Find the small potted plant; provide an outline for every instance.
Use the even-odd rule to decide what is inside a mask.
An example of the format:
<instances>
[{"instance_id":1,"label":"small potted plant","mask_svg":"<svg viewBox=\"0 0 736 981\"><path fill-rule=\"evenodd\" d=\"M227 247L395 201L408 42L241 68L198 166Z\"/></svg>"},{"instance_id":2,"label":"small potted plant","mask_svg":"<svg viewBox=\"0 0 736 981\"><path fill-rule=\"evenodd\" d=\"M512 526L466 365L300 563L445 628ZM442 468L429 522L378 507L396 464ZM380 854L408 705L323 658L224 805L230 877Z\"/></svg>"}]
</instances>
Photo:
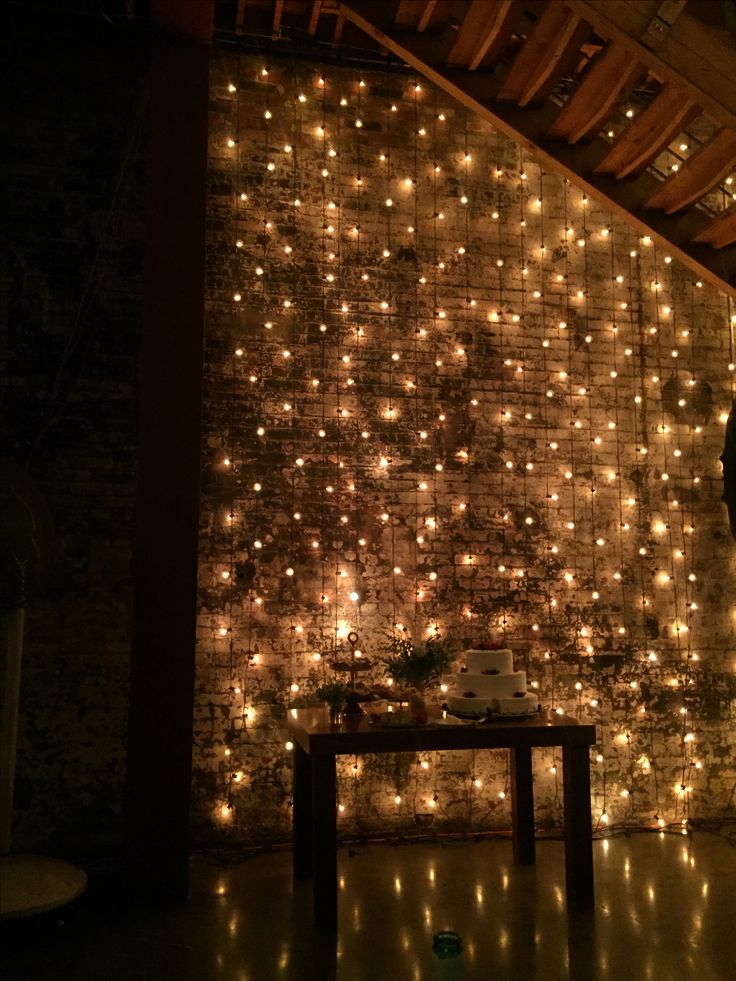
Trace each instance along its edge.
<instances>
[{"instance_id":1,"label":"small potted plant","mask_svg":"<svg viewBox=\"0 0 736 981\"><path fill-rule=\"evenodd\" d=\"M405 631L401 636L391 636L385 649L387 657L381 658L385 674L389 676L397 683L414 690L409 700L410 713L416 722L427 723L426 692L428 688L439 683L441 678L451 667L453 660L453 653L450 644L438 634L430 637L423 644L415 645Z\"/></svg>"},{"instance_id":2,"label":"small potted plant","mask_svg":"<svg viewBox=\"0 0 736 981\"><path fill-rule=\"evenodd\" d=\"M324 683L316 689L316 696L328 704L329 712L329 717L331 726L339 723L343 711L345 707L348 688L346 684L340 681L330 681Z\"/></svg>"}]
</instances>

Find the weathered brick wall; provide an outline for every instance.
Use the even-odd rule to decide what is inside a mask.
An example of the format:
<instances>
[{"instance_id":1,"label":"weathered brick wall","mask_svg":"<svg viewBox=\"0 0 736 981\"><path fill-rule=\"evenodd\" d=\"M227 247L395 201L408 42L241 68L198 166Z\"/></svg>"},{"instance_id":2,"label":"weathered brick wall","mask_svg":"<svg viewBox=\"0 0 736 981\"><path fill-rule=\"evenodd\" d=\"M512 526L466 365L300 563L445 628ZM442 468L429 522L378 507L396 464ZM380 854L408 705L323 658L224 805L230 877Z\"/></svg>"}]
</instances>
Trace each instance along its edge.
<instances>
[{"instance_id":1,"label":"weathered brick wall","mask_svg":"<svg viewBox=\"0 0 736 981\"><path fill-rule=\"evenodd\" d=\"M281 61L219 53L212 71L204 468L195 761L195 814L203 832L271 841L288 833L291 761L283 719L286 707L308 703L349 630L356 630L366 656L375 657L394 623L421 639L434 627L461 647L486 637L506 638L546 705L599 723L600 742L593 770L594 817L643 823L723 812L736 779L732 742L735 652L734 544L728 535L718 461L733 378L728 302L577 190L539 167L526 153L436 91L406 74ZM339 769L340 823L344 830L509 824L504 754L406 756L343 761ZM537 754L539 818L554 823L560 816L559 775L552 751Z\"/></svg>"},{"instance_id":2,"label":"weathered brick wall","mask_svg":"<svg viewBox=\"0 0 736 981\"><path fill-rule=\"evenodd\" d=\"M108 854L119 840L125 763L125 725L128 698L131 534L136 445L135 358L140 320L143 243L140 159L145 53L129 32L103 19L38 18L19 5L6 24L8 94L5 100L1 190L3 215L0 254L0 455L25 466L45 497L56 527L57 545L45 593L29 604L23 669L16 795L15 846Z\"/></svg>"}]
</instances>

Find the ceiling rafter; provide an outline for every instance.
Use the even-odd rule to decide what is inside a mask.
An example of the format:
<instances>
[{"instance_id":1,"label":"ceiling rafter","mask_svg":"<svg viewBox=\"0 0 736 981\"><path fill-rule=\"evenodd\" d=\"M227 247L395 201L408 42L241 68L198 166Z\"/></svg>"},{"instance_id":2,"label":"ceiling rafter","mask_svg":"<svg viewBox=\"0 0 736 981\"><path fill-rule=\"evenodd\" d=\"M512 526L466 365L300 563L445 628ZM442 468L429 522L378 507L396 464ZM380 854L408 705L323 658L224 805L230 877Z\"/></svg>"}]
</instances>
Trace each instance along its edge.
<instances>
[{"instance_id":1,"label":"ceiling rafter","mask_svg":"<svg viewBox=\"0 0 736 981\"><path fill-rule=\"evenodd\" d=\"M308 32L311 37L314 37L316 33L322 6L322 0L313 0L309 19Z\"/></svg>"},{"instance_id":2,"label":"ceiling rafter","mask_svg":"<svg viewBox=\"0 0 736 981\"><path fill-rule=\"evenodd\" d=\"M722 34L692 17L684 0L396 0L392 3L363 0L231 0L237 30L288 38L291 29L339 45L356 43L359 28L366 40L358 43L397 56L536 155L546 168L575 182L643 234L651 236L706 280L736 297L736 215L731 208L719 215L713 211L732 202L727 188L720 197L710 193L736 166L736 47ZM716 123L717 131L686 160L676 148L682 142L697 145Z\"/></svg>"},{"instance_id":3,"label":"ceiling rafter","mask_svg":"<svg viewBox=\"0 0 736 981\"><path fill-rule=\"evenodd\" d=\"M604 157L595 167L598 173L611 173L621 179L646 168L675 138L698 112L698 107L672 83L666 83L648 107L637 115Z\"/></svg>"},{"instance_id":4,"label":"ceiling rafter","mask_svg":"<svg viewBox=\"0 0 736 981\"><path fill-rule=\"evenodd\" d=\"M493 4L487 4L488 11L484 25L471 56L468 66L470 71L477 70L485 59L493 60L494 56L500 52L511 36L516 21L518 17L517 5L515 0L498 0Z\"/></svg>"},{"instance_id":5,"label":"ceiling rafter","mask_svg":"<svg viewBox=\"0 0 736 981\"><path fill-rule=\"evenodd\" d=\"M736 76L736 48L687 12L683 12L672 25L655 52L642 43L651 18L642 4L617 0L564 0L568 5L591 24L602 37L619 41L637 60L643 61L658 78L675 83L718 122L736 128L736 87L732 82Z\"/></svg>"},{"instance_id":6,"label":"ceiling rafter","mask_svg":"<svg viewBox=\"0 0 736 981\"><path fill-rule=\"evenodd\" d=\"M278 37L280 30L284 4L284 0L274 0L274 8L272 30L273 38Z\"/></svg>"},{"instance_id":7,"label":"ceiling rafter","mask_svg":"<svg viewBox=\"0 0 736 981\"><path fill-rule=\"evenodd\" d=\"M567 100L562 110L550 129L550 136L564 138L573 143L598 130L609 115L618 101L626 97L631 90L646 77L646 68L640 63L633 60L629 52L617 42L610 42L602 53L595 57L578 87Z\"/></svg>"},{"instance_id":8,"label":"ceiling rafter","mask_svg":"<svg viewBox=\"0 0 736 981\"><path fill-rule=\"evenodd\" d=\"M722 248L736 242L736 202L715 217L696 237L696 241L710 244L716 248Z\"/></svg>"},{"instance_id":9,"label":"ceiling rafter","mask_svg":"<svg viewBox=\"0 0 736 981\"><path fill-rule=\"evenodd\" d=\"M426 0L423 12L420 17L417 28L418 32L423 32L430 25L433 15L438 4L438 0Z\"/></svg>"},{"instance_id":10,"label":"ceiling rafter","mask_svg":"<svg viewBox=\"0 0 736 981\"><path fill-rule=\"evenodd\" d=\"M647 207L663 209L668 215L686 207L707 193L736 167L736 132L724 127L719 130L688 159L677 171L661 184L645 203Z\"/></svg>"},{"instance_id":11,"label":"ceiling rafter","mask_svg":"<svg viewBox=\"0 0 736 981\"><path fill-rule=\"evenodd\" d=\"M704 212L692 209L676 214L659 207L658 192L666 183L646 171L631 179L621 181L610 175L596 172L596 164L610 151L611 143L599 136L574 146L552 138L550 132L561 108L550 100L535 109L497 100L505 77L503 73L481 73L447 65L448 40L446 34L424 40L405 31L398 38L388 24L385 31L371 20L374 4L354 0L349 4L342 4L345 16L377 43L416 69L458 101L486 119L511 138L521 143L549 169L569 179L604 203L616 214L644 235L649 235L705 280L736 297L736 251L718 252L698 237L711 222Z\"/></svg>"}]
</instances>

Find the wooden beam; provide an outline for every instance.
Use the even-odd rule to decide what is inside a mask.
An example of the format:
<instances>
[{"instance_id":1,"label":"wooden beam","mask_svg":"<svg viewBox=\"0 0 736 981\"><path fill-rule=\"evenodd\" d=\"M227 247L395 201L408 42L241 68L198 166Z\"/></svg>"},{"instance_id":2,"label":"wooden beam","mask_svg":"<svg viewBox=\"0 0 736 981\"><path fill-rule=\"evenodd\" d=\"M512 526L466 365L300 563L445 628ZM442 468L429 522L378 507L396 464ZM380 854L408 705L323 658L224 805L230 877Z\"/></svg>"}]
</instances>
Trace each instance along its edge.
<instances>
[{"instance_id":1,"label":"wooden beam","mask_svg":"<svg viewBox=\"0 0 736 981\"><path fill-rule=\"evenodd\" d=\"M736 132L722 127L689 158L680 167L678 172L667 178L645 203L646 207L659 208L670 214L682 209L696 201L709 191L736 167Z\"/></svg>"},{"instance_id":2,"label":"wooden beam","mask_svg":"<svg viewBox=\"0 0 736 981\"><path fill-rule=\"evenodd\" d=\"M424 6L424 0L400 0L394 19L395 26L400 29L416 29Z\"/></svg>"},{"instance_id":3,"label":"wooden beam","mask_svg":"<svg viewBox=\"0 0 736 981\"><path fill-rule=\"evenodd\" d=\"M720 249L736 243L736 202L717 215L699 234L694 237L694 241L708 244L715 249Z\"/></svg>"},{"instance_id":4,"label":"wooden beam","mask_svg":"<svg viewBox=\"0 0 736 981\"><path fill-rule=\"evenodd\" d=\"M511 0L472 0L458 31L456 39L447 57L448 64L466 65L472 70L476 69L498 37L502 28L511 21L512 4ZM513 23L507 30L507 41L513 28Z\"/></svg>"},{"instance_id":5,"label":"wooden beam","mask_svg":"<svg viewBox=\"0 0 736 981\"><path fill-rule=\"evenodd\" d=\"M620 179L646 168L669 144L700 110L672 83L667 83L648 107L638 114L595 168L597 173L613 173Z\"/></svg>"},{"instance_id":6,"label":"wooden beam","mask_svg":"<svg viewBox=\"0 0 736 981\"><path fill-rule=\"evenodd\" d=\"M284 0L274 0L274 6L272 30L272 36L276 39L279 35L283 11Z\"/></svg>"},{"instance_id":7,"label":"wooden beam","mask_svg":"<svg viewBox=\"0 0 736 981\"><path fill-rule=\"evenodd\" d=\"M736 86L732 83L736 75L736 51L730 40L719 32L685 12L679 16L655 52L648 49L640 40L652 18L652 5L636 0L566 0L567 5L590 23L603 38L616 40L627 48L637 60L642 61L660 79L676 83L688 97L722 125L736 127Z\"/></svg>"},{"instance_id":8,"label":"wooden beam","mask_svg":"<svg viewBox=\"0 0 736 981\"><path fill-rule=\"evenodd\" d=\"M545 51L535 78L530 78L518 103L522 107L534 102L544 101L553 89L561 75L571 72L579 62L581 45L592 31L588 23L572 15L557 42L551 49Z\"/></svg>"},{"instance_id":9,"label":"wooden beam","mask_svg":"<svg viewBox=\"0 0 736 981\"><path fill-rule=\"evenodd\" d=\"M308 26L308 34L312 37L314 37L316 33L321 12L322 0L313 0L310 15Z\"/></svg>"},{"instance_id":10,"label":"wooden beam","mask_svg":"<svg viewBox=\"0 0 736 981\"><path fill-rule=\"evenodd\" d=\"M675 21L684 10L686 0L664 0L658 7L655 15L650 21L640 39L643 45L652 51L661 46Z\"/></svg>"},{"instance_id":11,"label":"wooden beam","mask_svg":"<svg viewBox=\"0 0 736 981\"><path fill-rule=\"evenodd\" d=\"M476 70L483 62L492 63L500 54L510 39L519 13L515 0L500 0L495 5L495 12L488 22L471 56L468 68L472 71Z\"/></svg>"},{"instance_id":12,"label":"wooden beam","mask_svg":"<svg viewBox=\"0 0 736 981\"><path fill-rule=\"evenodd\" d=\"M646 76L646 69L641 63L636 61L628 50L617 42L610 42L602 54L594 58L581 83L568 99L549 132L550 137L567 139L572 145L590 133L596 133L611 113L615 104L637 85Z\"/></svg>"},{"instance_id":13,"label":"wooden beam","mask_svg":"<svg viewBox=\"0 0 736 981\"><path fill-rule=\"evenodd\" d=\"M237 0L236 13L236 33L242 33L244 29L246 0Z\"/></svg>"},{"instance_id":14,"label":"wooden beam","mask_svg":"<svg viewBox=\"0 0 736 981\"><path fill-rule=\"evenodd\" d=\"M437 6L438 0L426 0L424 10L420 17L417 27L417 32L424 32L430 23L434 12Z\"/></svg>"},{"instance_id":15,"label":"wooden beam","mask_svg":"<svg viewBox=\"0 0 736 981\"><path fill-rule=\"evenodd\" d=\"M575 45L577 51L584 36L590 29L562 3L554 2L545 7L541 16L532 29L526 41L517 54L496 98L502 101L513 101L522 106L543 95L543 87L553 76L564 56Z\"/></svg>"},{"instance_id":16,"label":"wooden beam","mask_svg":"<svg viewBox=\"0 0 736 981\"><path fill-rule=\"evenodd\" d=\"M338 12L333 33L332 40L332 44L338 44L340 41L344 27L345 17L341 5Z\"/></svg>"},{"instance_id":17,"label":"wooden beam","mask_svg":"<svg viewBox=\"0 0 736 981\"><path fill-rule=\"evenodd\" d=\"M521 109L516 105L493 102L498 81L487 75L439 66L425 60L414 52L413 42L397 38L375 26L370 19L375 8L370 1L355 9L359 0L354 0L352 6L342 3L345 16L375 41L403 60L452 97L527 149L543 167L566 178L602 203L641 235L648 235L665 248L670 255L687 265L701 279L736 298L736 250L728 250L717 256L710 247L691 242L707 222L707 218L695 209L674 217L642 208L642 203L660 184L646 171L631 182L620 182L609 176L593 174L593 167L609 146L601 138L574 147L547 139L546 135L559 109L550 102L537 110Z\"/></svg>"}]
</instances>

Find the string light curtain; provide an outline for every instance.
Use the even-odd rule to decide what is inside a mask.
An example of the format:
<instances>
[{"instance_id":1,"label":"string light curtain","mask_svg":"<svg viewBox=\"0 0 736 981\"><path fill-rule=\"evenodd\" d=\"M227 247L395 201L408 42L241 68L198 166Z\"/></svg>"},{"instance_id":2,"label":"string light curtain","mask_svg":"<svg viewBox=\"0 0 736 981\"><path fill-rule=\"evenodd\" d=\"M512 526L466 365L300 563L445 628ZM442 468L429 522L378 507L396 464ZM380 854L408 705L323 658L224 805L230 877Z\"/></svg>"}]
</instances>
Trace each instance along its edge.
<instances>
[{"instance_id":1,"label":"string light curtain","mask_svg":"<svg viewBox=\"0 0 736 981\"><path fill-rule=\"evenodd\" d=\"M594 817L599 826L681 824L728 802L728 713L733 674L736 601L724 589L734 573L721 497L719 456L734 377L727 302L568 183L545 173L525 152L414 75L388 65L366 68L219 54L212 77L206 374L198 679L195 713L195 805L203 830L259 840L285 838L290 830L291 754L283 713L309 703L356 630L362 655L375 662L388 635L405 630L418 642L438 632L462 648L486 638L508 643L547 708L597 722L600 736L593 767ZM493 754L408 756L342 761L339 772L340 827L346 832L509 824L506 763ZM560 818L557 761L552 753L538 756L537 801L552 824Z\"/></svg>"}]
</instances>

